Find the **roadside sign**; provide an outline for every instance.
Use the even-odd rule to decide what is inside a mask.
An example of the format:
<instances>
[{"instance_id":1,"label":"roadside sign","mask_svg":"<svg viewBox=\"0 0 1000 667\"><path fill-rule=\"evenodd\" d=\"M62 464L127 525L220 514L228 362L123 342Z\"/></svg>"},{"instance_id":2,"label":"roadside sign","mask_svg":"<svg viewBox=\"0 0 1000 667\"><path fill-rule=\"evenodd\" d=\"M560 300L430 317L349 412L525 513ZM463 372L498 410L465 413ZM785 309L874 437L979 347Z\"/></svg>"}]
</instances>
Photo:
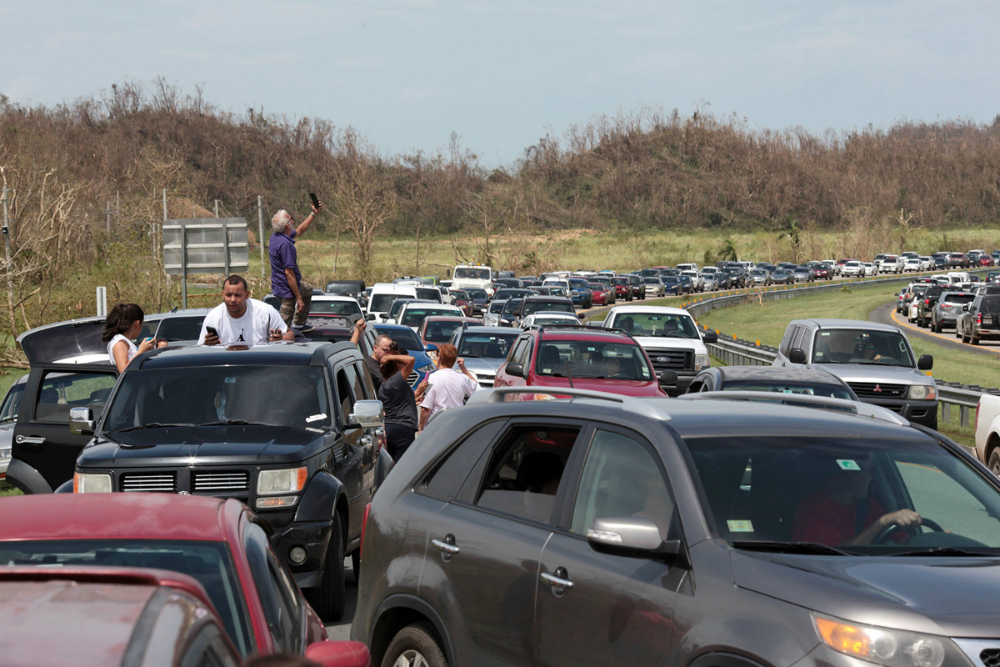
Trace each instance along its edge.
<instances>
[{"instance_id":1,"label":"roadside sign","mask_svg":"<svg viewBox=\"0 0 1000 667\"><path fill-rule=\"evenodd\" d=\"M189 219L167 219L162 226L164 271L169 274L182 275L182 307L187 309L187 291L186 276L190 274L219 273L227 276L236 271L245 271L248 267L248 250L247 221L243 218L193 218Z\"/></svg>"}]
</instances>

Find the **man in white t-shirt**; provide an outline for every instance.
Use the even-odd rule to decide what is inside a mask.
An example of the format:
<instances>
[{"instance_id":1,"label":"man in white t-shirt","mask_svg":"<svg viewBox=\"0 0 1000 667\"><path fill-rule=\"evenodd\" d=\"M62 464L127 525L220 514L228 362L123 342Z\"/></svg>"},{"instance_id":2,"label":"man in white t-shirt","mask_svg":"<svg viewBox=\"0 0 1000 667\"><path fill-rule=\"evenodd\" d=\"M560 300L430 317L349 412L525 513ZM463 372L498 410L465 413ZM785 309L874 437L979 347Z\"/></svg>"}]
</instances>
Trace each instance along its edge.
<instances>
[{"instance_id":1,"label":"man in white t-shirt","mask_svg":"<svg viewBox=\"0 0 1000 667\"><path fill-rule=\"evenodd\" d=\"M198 342L201 345L244 345L251 346L279 340L294 341L294 334L287 326L276 309L265 303L248 297L248 287L244 278L235 274L227 278L223 286L223 303L211 310L204 320ZM209 331L210 327L215 333Z\"/></svg>"},{"instance_id":2,"label":"man in white t-shirt","mask_svg":"<svg viewBox=\"0 0 1000 667\"><path fill-rule=\"evenodd\" d=\"M428 378L429 387L423 395L420 407L419 430L422 431L428 418L434 413L445 408L463 406L466 398L475 393L479 387L477 377L466 369L463 359L458 359L455 345L444 344L438 347L438 370L432 373ZM457 359L459 370L453 369Z\"/></svg>"}]
</instances>

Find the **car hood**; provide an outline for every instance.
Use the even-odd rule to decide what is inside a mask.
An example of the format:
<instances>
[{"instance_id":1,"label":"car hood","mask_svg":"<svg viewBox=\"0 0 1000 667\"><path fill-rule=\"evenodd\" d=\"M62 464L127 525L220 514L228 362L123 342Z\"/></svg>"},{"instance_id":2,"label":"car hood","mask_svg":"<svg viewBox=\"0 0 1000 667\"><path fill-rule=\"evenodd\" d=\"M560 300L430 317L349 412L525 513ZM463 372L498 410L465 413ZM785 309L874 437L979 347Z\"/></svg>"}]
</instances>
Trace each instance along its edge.
<instances>
[{"instance_id":1,"label":"car hood","mask_svg":"<svg viewBox=\"0 0 1000 667\"><path fill-rule=\"evenodd\" d=\"M634 336L634 338L644 350L655 349L681 349L688 350L693 349L696 354L708 354L707 349L702 341L698 339L663 337Z\"/></svg>"},{"instance_id":2,"label":"car hood","mask_svg":"<svg viewBox=\"0 0 1000 667\"><path fill-rule=\"evenodd\" d=\"M79 467L136 467L156 465L232 464L240 462L265 463L293 462L303 460L319 450L328 436L326 432L283 427L255 426L221 426L195 428L187 427L152 429L112 435L114 439L96 439L86 446L78 459Z\"/></svg>"},{"instance_id":3,"label":"car hood","mask_svg":"<svg viewBox=\"0 0 1000 667\"><path fill-rule=\"evenodd\" d=\"M847 382L882 382L906 384L935 384L933 378L912 367L897 367L881 365L853 364L814 364L810 367L829 372Z\"/></svg>"},{"instance_id":4,"label":"car hood","mask_svg":"<svg viewBox=\"0 0 1000 667\"><path fill-rule=\"evenodd\" d=\"M476 373L483 372L494 374L505 362L505 358L474 358L464 357L466 368Z\"/></svg>"},{"instance_id":5,"label":"car hood","mask_svg":"<svg viewBox=\"0 0 1000 667\"><path fill-rule=\"evenodd\" d=\"M607 392L607 393L638 397L652 397L663 398L665 394L660 391L658 381L641 381L615 380L603 378L573 378L571 387L578 389ZM539 393L547 393L558 394L558 388L570 388L569 378L545 376L538 376L533 385L539 389Z\"/></svg>"},{"instance_id":6,"label":"car hood","mask_svg":"<svg viewBox=\"0 0 1000 667\"><path fill-rule=\"evenodd\" d=\"M732 556L733 578L737 586L839 618L860 623L953 637L998 638L1000 634L994 612L1000 592L1000 558L910 557L850 557L768 554L733 551Z\"/></svg>"}]
</instances>

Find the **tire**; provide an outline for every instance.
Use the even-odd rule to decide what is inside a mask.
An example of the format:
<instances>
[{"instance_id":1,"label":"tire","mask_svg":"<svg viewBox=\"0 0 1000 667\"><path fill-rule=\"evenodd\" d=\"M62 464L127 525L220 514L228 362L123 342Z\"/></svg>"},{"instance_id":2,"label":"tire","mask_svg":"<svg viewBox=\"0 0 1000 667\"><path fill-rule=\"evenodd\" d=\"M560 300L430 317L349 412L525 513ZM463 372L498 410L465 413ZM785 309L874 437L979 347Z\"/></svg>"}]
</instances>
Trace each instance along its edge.
<instances>
[{"instance_id":1,"label":"tire","mask_svg":"<svg viewBox=\"0 0 1000 667\"><path fill-rule=\"evenodd\" d=\"M340 514L335 514L320 585L305 591L308 600L322 620L327 623L340 621L343 616L345 609L345 593L344 546L342 524Z\"/></svg>"},{"instance_id":2,"label":"tire","mask_svg":"<svg viewBox=\"0 0 1000 667\"><path fill-rule=\"evenodd\" d=\"M932 320L930 328L931 332L936 333L940 331L938 324L934 321Z\"/></svg>"},{"instance_id":3,"label":"tire","mask_svg":"<svg viewBox=\"0 0 1000 667\"><path fill-rule=\"evenodd\" d=\"M447 667L447 661L443 652L434 637L432 628L428 624L420 623L407 626L400 630L393 638L388 647L381 663L381 667Z\"/></svg>"},{"instance_id":4,"label":"tire","mask_svg":"<svg viewBox=\"0 0 1000 667\"><path fill-rule=\"evenodd\" d=\"M973 335L970 335L970 343L973 345L979 345L981 339Z\"/></svg>"},{"instance_id":5,"label":"tire","mask_svg":"<svg viewBox=\"0 0 1000 667\"><path fill-rule=\"evenodd\" d=\"M992 453L990 454L988 462L988 466L995 475L1000 476L1000 449L994 449Z\"/></svg>"}]
</instances>

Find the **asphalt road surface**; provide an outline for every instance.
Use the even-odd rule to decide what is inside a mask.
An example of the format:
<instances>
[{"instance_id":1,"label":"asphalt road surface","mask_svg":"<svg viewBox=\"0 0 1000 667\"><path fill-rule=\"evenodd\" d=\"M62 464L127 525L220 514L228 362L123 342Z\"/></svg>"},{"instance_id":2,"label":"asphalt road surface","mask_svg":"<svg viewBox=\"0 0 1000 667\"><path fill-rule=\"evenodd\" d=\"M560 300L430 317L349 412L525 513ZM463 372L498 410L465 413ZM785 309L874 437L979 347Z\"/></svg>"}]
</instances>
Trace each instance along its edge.
<instances>
[{"instance_id":1,"label":"asphalt road surface","mask_svg":"<svg viewBox=\"0 0 1000 667\"><path fill-rule=\"evenodd\" d=\"M332 640L346 640L350 639L350 630L357 604L357 597L358 589L351 565L351 558L347 557L345 561L346 595L345 606L345 612L341 621L336 623L328 624L326 626L328 637Z\"/></svg>"}]
</instances>

